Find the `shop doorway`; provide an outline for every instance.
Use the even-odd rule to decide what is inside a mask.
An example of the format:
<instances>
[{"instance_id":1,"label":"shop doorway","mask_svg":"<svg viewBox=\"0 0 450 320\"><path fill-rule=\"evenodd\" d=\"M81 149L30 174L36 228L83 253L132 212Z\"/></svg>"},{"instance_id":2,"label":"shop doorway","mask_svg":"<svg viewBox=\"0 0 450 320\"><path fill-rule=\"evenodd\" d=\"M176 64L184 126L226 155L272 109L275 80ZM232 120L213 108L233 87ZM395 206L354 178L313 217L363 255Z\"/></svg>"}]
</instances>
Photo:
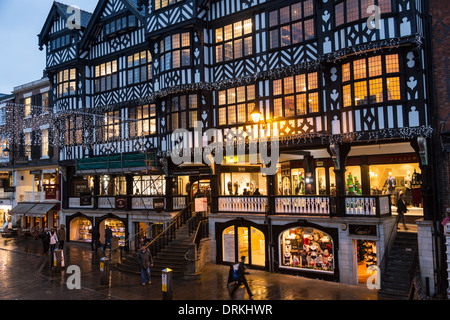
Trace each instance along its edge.
<instances>
[{"instance_id":1,"label":"shop doorway","mask_svg":"<svg viewBox=\"0 0 450 320\"><path fill-rule=\"evenodd\" d=\"M357 276L356 276L358 284L367 284L368 279L376 275L377 269L377 248L376 241L370 240L355 240L356 258L356 268Z\"/></svg>"},{"instance_id":2,"label":"shop doorway","mask_svg":"<svg viewBox=\"0 0 450 320\"><path fill-rule=\"evenodd\" d=\"M125 224L121 221L117 219L111 218L107 218L100 223L99 227L100 235L100 239L102 243L105 243L105 229L108 225L110 227L112 231L113 237L117 237L119 240L119 246L125 246Z\"/></svg>"},{"instance_id":3,"label":"shop doorway","mask_svg":"<svg viewBox=\"0 0 450 320\"><path fill-rule=\"evenodd\" d=\"M233 225L224 229L222 233L222 252L223 262L234 263L239 262L241 256L246 256L249 265L254 266L265 267L266 263L266 242L264 233L260 230L252 226L241 226Z\"/></svg>"},{"instance_id":4,"label":"shop doorway","mask_svg":"<svg viewBox=\"0 0 450 320\"><path fill-rule=\"evenodd\" d=\"M92 236L91 232L92 228L92 222L86 218L82 217L73 218L69 225L69 241L91 242Z\"/></svg>"}]
</instances>

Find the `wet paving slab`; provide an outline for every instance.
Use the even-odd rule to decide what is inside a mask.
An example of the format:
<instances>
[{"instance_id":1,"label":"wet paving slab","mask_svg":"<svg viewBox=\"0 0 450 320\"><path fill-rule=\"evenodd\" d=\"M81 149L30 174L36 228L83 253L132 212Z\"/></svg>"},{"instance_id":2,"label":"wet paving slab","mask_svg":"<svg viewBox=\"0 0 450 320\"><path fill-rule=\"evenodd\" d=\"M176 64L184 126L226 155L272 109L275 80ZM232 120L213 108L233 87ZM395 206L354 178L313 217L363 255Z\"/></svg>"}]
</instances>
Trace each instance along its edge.
<instances>
[{"instance_id":1,"label":"wet paving slab","mask_svg":"<svg viewBox=\"0 0 450 320\"><path fill-rule=\"evenodd\" d=\"M64 250L64 258L66 267L73 265L79 267L80 273L80 289L69 289L72 275L68 269L59 272L51 271L47 257L42 254L42 243L38 240L6 240L0 241L0 282L2 286L0 293L0 300L159 300L163 299L161 276L153 276L151 284L141 285L140 275L125 273L113 268L110 272L109 285L100 284L100 260L104 255L103 251L93 252L88 244L80 243L66 243ZM250 270L248 281L254 295L252 301L283 300L378 300L377 292L364 286L352 286L319 280L309 279L296 276L279 274L256 270ZM173 300L200 301L212 300L225 301L248 301L249 297L244 288L239 288L236 292L234 297L230 297L227 285L229 267L212 264L208 264L204 268L200 277L190 280L179 278L173 278Z\"/></svg>"}]
</instances>

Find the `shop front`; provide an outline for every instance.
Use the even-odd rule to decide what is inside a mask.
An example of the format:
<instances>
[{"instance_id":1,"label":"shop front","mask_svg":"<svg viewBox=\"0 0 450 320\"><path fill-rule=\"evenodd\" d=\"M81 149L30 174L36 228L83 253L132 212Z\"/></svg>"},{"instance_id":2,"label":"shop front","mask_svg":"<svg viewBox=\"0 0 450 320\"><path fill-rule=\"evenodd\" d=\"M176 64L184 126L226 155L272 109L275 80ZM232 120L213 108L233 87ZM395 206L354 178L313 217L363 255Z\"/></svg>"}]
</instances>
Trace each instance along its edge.
<instances>
[{"instance_id":1,"label":"shop front","mask_svg":"<svg viewBox=\"0 0 450 320\"><path fill-rule=\"evenodd\" d=\"M100 240L103 244L105 241L105 228L110 227L112 232L113 238L117 238L119 247L124 247L126 244L126 235L128 234L127 219L120 218L111 214L105 215L107 216L100 217L96 219L96 224L99 228L100 236Z\"/></svg>"},{"instance_id":2,"label":"shop front","mask_svg":"<svg viewBox=\"0 0 450 320\"><path fill-rule=\"evenodd\" d=\"M216 230L217 252L217 264L233 264L239 262L241 256L246 256L248 265L255 269L264 269L268 267L268 257L267 248L268 240L267 225L260 225L244 219L239 219L222 223L216 223L215 226Z\"/></svg>"},{"instance_id":3,"label":"shop front","mask_svg":"<svg viewBox=\"0 0 450 320\"><path fill-rule=\"evenodd\" d=\"M299 222L286 225L279 225L273 226L273 234L276 239L275 252L276 266L276 271L288 274L292 274L332 281L338 281L339 277L338 272L338 229L325 227L306 222Z\"/></svg>"},{"instance_id":4,"label":"shop front","mask_svg":"<svg viewBox=\"0 0 450 320\"><path fill-rule=\"evenodd\" d=\"M92 222L92 218L90 218L80 213L79 213L67 218L67 223L68 227L67 232L67 236L70 241L87 242L91 242L92 238L91 230L93 226Z\"/></svg>"}]
</instances>

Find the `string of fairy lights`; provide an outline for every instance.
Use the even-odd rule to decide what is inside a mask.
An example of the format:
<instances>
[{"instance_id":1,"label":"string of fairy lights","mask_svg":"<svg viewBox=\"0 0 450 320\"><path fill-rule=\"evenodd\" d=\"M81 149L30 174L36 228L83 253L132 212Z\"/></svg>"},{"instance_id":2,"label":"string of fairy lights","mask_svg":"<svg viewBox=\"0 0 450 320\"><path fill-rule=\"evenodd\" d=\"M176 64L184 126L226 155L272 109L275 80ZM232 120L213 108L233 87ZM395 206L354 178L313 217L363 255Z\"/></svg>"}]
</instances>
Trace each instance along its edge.
<instances>
[{"instance_id":1,"label":"string of fairy lights","mask_svg":"<svg viewBox=\"0 0 450 320\"><path fill-rule=\"evenodd\" d=\"M0 121L7 122L14 118L14 124L0 130L1 137L8 139L9 144L23 143L23 125L19 125L16 121L22 121L32 128L39 128L48 124L52 131L51 144L60 148L67 147L67 125L74 120L82 123L81 133L78 127L74 129L81 139L77 144L87 148L92 147L100 142L105 143L104 139L96 139L96 129L103 126L109 122L120 126L122 133L124 123L138 122L142 119L123 118L109 113L124 107L149 104L171 95L202 91L216 91L232 87L251 84L260 81L278 79L282 77L300 74L312 69L317 70L338 62L340 60L352 55L362 56L374 52L390 51L403 45L412 45L418 48L422 47L422 37L418 34L408 37L402 37L350 47L320 56L315 60L305 61L298 64L214 82L200 82L175 86L159 90L139 99L90 108L70 109L54 108L47 112L42 106L18 104L13 102L0 103ZM420 136L428 138L432 136L433 131L430 126L422 126L418 127L392 128L363 132L354 132L338 134L333 134L326 132L318 132L282 135L278 136L272 134L265 137L254 138L251 134L240 140L239 143L249 143L274 138L280 143L286 143L296 145L319 140L322 144L337 144L358 142L366 140L373 141L399 138L408 140ZM120 136L120 141L132 140L144 142L147 137L144 129L131 137ZM39 145L42 140L42 130L34 130L33 135L33 140L28 143ZM28 109L29 117L23 117L24 110ZM158 120L166 122L165 115ZM232 140L227 143L237 143ZM226 133L222 136L226 137Z\"/></svg>"}]
</instances>

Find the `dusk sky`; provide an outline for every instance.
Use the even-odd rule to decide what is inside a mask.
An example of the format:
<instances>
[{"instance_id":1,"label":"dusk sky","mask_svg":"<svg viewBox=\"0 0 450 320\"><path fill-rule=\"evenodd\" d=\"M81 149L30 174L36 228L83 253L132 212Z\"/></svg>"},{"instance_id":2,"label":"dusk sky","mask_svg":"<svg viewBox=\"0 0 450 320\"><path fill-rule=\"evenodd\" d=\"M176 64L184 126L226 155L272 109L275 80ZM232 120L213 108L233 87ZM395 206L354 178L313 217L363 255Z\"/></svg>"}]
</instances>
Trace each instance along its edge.
<instances>
[{"instance_id":1,"label":"dusk sky","mask_svg":"<svg viewBox=\"0 0 450 320\"><path fill-rule=\"evenodd\" d=\"M10 94L14 87L30 82L41 79L43 75L43 71L45 67L45 51L40 51L38 45L38 35L42 29L48 14L54 1L52 0L0 0L0 80L0 93L6 94ZM69 5L75 5L84 10L92 13L98 2L97 0L60 0L59 2Z\"/></svg>"}]
</instances>

